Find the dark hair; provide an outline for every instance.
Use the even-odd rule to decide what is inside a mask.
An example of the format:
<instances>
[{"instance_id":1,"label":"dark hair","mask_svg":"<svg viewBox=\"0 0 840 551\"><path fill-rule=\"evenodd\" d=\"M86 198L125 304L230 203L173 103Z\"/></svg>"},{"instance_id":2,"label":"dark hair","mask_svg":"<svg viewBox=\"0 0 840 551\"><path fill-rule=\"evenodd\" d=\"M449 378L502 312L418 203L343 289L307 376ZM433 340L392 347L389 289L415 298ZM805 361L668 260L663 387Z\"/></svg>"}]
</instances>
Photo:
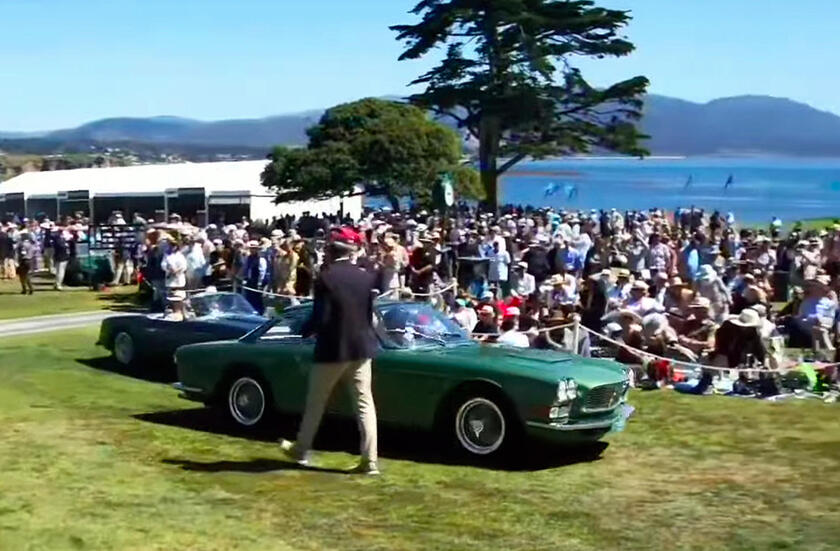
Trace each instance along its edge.
<instances>
[{"instance_id":1,"label":"dark hair","mask_svg":"<svg viewBox=\"0 0 840 551\"><path fill-rule=\"evenodd\" d=\"M501 331L508 331L514 329L516 325L516 321L515 317L507 317L502 320L501 326Z\"/></svg>"},{"instance_id":2,"label":"dark hair","mask_svg":"<svg viewBox=\"0 0 840 551\"><path fill-rule=\"evenodd\" d=\"M344 256L354 252L355 248L353 245L339 241L331 241L327 244L326 249L329 255L333 258Z\"/></svg>"}]
</instances>

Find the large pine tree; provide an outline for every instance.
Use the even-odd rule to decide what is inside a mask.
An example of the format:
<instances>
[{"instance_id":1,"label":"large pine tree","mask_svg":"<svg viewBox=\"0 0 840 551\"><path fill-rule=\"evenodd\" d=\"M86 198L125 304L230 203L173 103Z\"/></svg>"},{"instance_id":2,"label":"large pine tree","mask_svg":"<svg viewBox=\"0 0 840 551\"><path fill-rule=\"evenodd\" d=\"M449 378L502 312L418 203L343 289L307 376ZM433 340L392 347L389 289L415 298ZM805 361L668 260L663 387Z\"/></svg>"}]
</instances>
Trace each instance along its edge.
<instances>
[{"instance_id":1,"label":"large pine tree","mask_svg":"<svg viewBox=\"0 0 840 551\"><path fill-rule=\"evenodd\" d=\"M446 48L446 55L438 65L411 83L425 85L425 91L410 97L415 104L454 119L478 141L481 177L488 203L494 208L498 207L498 177L522 159L585 153L599 148L638 156L647 153L638 143L643 136L636 130L635 123L641 116L642 100L649 81L640 76L601 88L590 86L574 63L578 57L625 56L634 50L633 44L620 34L630 19L630 13L596 7L591 0L421 0L411 12L423 18L418 24L391 26L408 46L399 59L417 59L440 47Z\"/></svg>"}]
</instances>

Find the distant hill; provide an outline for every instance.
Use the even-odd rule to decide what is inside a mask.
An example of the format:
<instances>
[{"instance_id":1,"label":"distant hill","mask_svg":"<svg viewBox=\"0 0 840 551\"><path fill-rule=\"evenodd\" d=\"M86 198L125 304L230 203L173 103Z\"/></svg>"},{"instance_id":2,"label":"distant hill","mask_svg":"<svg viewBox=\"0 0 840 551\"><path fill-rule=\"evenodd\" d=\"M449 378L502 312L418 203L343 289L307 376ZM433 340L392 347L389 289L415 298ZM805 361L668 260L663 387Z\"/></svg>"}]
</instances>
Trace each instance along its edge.
<instances>
[{"instance_id":1,"label":"distant hill","mask_svg":"<svg viewBox=\"0 0 840 551\"><path fill-rule=\"evenodd\" d=\"M41 139L62 142L94 142L103 143L126 142L140 142L160 144L181 144L211 146L267 147L275 144L294 145L306 143L305 129L317 122L321 111L282 115L258 119L246 119L206 122L171 116L144 118L113 118L96 121L71 129L54 131L44 135Z\"/></svg>"},{"instance_id":2,"label":"distant hill","mask_svg":"<svg viewBox=\"0 0 840 551\"><path fill-rule=\"evenodd\" d=\"M662 96L651 95L646 99L645 114L641 126L643 131L651 137L647 147L656 154L673 155L701 155L724 154L743 155L840 156L840 116L787 99L764 96L743 96L719 99L703 104L694 103Z\"/></svg>"},{"instance_id":3,"label":"distant hill","mask_svg":"<svg viewBox=\"0 0 840 551\"><path fill-rule=\"evenodd\" d=\"M791 100L766 96L744 96L720 99L702 104L651 94L646 101L642 130L652 137L647 145L654 155L753 155L840 156L840 117ZM322 111L299 113L262 118L206 122L176 117L114 118L95 121L75 128L44 133L24 135L0 132L0 150L27 152L71 151L111 144L145 144L161 151L198 149L203 154L245 153L261 155L272 145L303 145L306 141L305 129L316 123Z\"/></svg>"}]
</instances>

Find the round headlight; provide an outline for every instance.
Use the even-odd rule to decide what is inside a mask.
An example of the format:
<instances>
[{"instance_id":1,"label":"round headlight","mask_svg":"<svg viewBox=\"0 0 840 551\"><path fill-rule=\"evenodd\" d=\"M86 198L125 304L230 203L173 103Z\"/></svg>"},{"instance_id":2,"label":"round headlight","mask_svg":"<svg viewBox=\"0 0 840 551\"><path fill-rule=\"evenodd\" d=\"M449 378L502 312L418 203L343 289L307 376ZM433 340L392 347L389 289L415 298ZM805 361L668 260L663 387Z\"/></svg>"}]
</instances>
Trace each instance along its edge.
<instances>
[{"instance_id":1,"label":"round headlight","mask_svg":"<svg viewBox=\"0 0 840 551\"><path fill-rule=\"evenodd\" d=\"M576 381L573 379L567 379L567 393L571 400L578 396L578 389Z\"/></svg>"},{"instance_id":2,"label":"round headlight","mask_svg":"<svg viewBox=\"0 0 840 551\"><path fill-rule=\"evenodd\" d=\"M558 403L563 403L568 401L568 389L566 380L560 380L558 383L556 397Z\"/></svg>"}]
</instances>

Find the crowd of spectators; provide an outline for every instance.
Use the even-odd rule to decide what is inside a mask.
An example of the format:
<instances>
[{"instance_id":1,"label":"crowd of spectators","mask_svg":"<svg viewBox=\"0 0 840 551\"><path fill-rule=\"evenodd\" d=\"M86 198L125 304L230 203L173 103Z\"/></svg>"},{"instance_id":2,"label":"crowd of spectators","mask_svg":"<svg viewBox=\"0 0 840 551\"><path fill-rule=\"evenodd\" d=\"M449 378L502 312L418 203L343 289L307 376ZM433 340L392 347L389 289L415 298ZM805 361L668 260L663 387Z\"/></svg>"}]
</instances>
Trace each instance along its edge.
<instances>
[{"instance_id":1,"label":"crowd of spectators","mask_svg":"<svg viewBox=\"0 0 840 551\"><path fill-rule=\"evenodd\" d=\"M242 293L257 310L263 311L268 293L306 299L324 258L323 246L334 227L352 228L359 237L355 263L378 274L380 293L397 297L409 296L434 301L476 338L524 347L571 347L586 354L611 347L586 331L550 330L577 320L587 329L639 350L670 358L722 366L775 365L785 347L808 349L819 359L834 359L838 317L837 291L840 280L840 225L807 232L795 227L784 233L777 217L764 229L737 227L733 216L693 208L623 212L615 210L571 211L506 207L498 215L461 207L446 216L419 210L401 213L383 209L367 211L360 221L322 215L198 227L182 221L178 214L159 224L134 217L139 239L116 247L111 260L114 285L139 282L152 290L154 306L161 310L193 289L228 285ZM43 268L60 276L77 242L86 238L87 221L77 218L54 224L48 220L6 225L0 235L0 264L7 279L21 274L22 292L33 292L25 274ZM640 359L630 348L613 349L619 360L631 363ZM127 224L118 212L110 223Z\"/></svg>"}]
</instances>

